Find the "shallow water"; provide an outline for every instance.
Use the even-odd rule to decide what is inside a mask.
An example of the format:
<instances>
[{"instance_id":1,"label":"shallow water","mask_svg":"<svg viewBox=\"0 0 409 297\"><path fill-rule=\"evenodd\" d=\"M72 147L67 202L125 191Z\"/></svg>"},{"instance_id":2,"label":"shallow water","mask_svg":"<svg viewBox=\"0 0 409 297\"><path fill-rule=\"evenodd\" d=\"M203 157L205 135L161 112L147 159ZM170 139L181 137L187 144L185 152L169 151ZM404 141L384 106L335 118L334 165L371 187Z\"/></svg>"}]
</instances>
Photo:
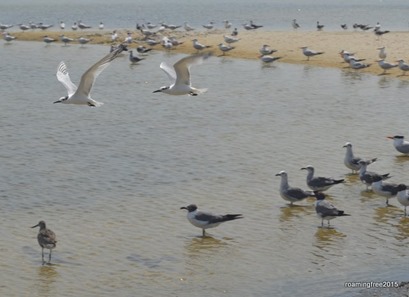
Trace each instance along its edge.
<instances>
[{"instance_id":1,"label":"shallow water","mask_svg":"<svg viewBox=\"0 0 409 297\"><path fill-rule=\"evenodd\" d=\"M173 62L184 55L155 52L138 65L130 66L126 57L118 58L98 78L92 94L94 99L106 103L98 109L51 103L66 93L55 77L56 67L61 60L65 60L73 81L77 83L85 70L109 51L107 46L46 46L42 43L16 42L10 45L0 44L0 61L1 101L0 136L2 140L0 155L2 161L0 198L1 205L0 249L2 253L0 268L3 273L0 296L201 296L205 295L286 296L301 293L320 296L349 296L358 291L343 288L346 281L402 280L408 261L406 256L409 231L409 218L403 218L403 210L394 197L390 207L385 207L385 200L368 191L343 165L344 142L352 141L356 155L379 158L369 169L378 172L391 172L393 182L408 182L408 158L399 156L385 135L407 134L407 121L402 110L407 102L408 83L389 76L380 77L340 70L277 63L272 67L263 67L259 62L215 57L191 69L194 86L210 88L206 95L195 97L174 97L151 92L168 83L166 75L158 68L161 61ZM291 208L278 196L279 178L274 175L282 170L288 171L290 184L305 188L305 172L299 169L311 163L319 175L346 179L346 183L330 188L328 199L352 216L332 220L333 229L321 229L311 199ZM244 219L227 223L209 231L210 238L200 238L201 230L190 225L180 207L192 203L212 212L244 213ZM29 229L40 220L45 220L58 239L51 266L41 266L41 250L36 241L37 230Z\"/></svg>"},{"instance_id":2,"label":"shallow water","mask_svg":"<svg viewBox=\"0 0 409 297\"><path fill-rule=\"evenodd\" d=\"M345 0L341 1L335 0L293 0L289 1L273 0L257 0L253 1L241 0L233 0L223 1L213 0L201 1L171 0L164 2L160 0L122 0L113 2L109 0L73 0L66 2L59 2L48 0L3 0L0 4L0 23L15 24L33 22L42 22L54 25L53 29L58 29L59 21L64 21L68 33L72 24L80 20L96 28L101 21L105 24L106 29L118 29L122 28L135 29L136 23L151 22L157 24L164 22L169 24L182 25L186 21L198 30L204 30L202 26L213 21L216 28L223 28L223 20L228 20L240 30L244 30L242 25L250 20L262 25L269 30L293 30L291 23L294 17L301 26L301 30L315 31L317 21L324 25L324 30L333 31L342 31L340 24L347 24L351 31L353 23L374 25L379 21L384 30L407 31L409 27L407 16L409 12L409 3L405 0L381 0L377 1L369 0ZM19 30L17 26L10 30Z\"/></svg>"}]
</instances>

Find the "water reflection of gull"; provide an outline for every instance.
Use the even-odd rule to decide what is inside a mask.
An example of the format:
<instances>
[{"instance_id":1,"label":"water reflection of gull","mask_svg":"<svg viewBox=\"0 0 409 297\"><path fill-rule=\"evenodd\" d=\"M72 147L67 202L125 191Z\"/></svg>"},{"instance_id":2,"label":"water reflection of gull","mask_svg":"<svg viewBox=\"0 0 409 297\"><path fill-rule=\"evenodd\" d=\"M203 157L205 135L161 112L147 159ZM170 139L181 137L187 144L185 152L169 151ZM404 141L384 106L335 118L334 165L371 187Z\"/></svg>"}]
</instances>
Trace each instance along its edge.
<instances>
[{"instance_id":1,"label":"water reflection of gull","mask_svg":"<svg viewBox=\"0 0 409 297\"><path fill-rule=\"evenodd\" d=\"M313 212L313 206L312 204L310 205L302 205L304 206L298 205L290 205L283 207L280 208L281 214L279 218L281 222L287 222L293 219L294 218L301 218L308 214L314 213Z\"/></svg>"}]
</instances>

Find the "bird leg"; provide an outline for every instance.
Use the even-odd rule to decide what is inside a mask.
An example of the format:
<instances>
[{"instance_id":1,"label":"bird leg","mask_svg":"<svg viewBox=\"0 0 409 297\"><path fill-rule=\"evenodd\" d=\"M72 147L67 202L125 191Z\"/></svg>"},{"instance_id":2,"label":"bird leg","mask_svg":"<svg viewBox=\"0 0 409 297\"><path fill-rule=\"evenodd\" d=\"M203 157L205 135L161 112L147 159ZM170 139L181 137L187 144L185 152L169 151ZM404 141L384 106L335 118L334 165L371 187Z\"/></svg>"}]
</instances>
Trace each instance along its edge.
<instances>
[{"instance_id":1,"label":"bird leg","mask_svg":"<svg viewBox=\"0 0 409 297\"><path fill-rule=\"evenodd\" d=\"M46 264L45 263L44 258L44 248L42 248L42 265Z\"/></svg>"},{"instance_id":2,"label":"bird leg","mask_svg":"<svg viewBox=\"0 0 409 297\"><path fill-rule=\"evenodd\" d=\"M205 229L202 229L202 237L205 237Z\"/></svg>"},{"instance_id":3,"label":"bird leg","mask_svg":"<svg viewBox=\"0 0 409 297\"><path fill-rule=\"evenodd\" d=\"M49 258L49 262L48 263L52 262L51 261L52 248L51 250L50 248Z\"/></svg>"}]
</instances>

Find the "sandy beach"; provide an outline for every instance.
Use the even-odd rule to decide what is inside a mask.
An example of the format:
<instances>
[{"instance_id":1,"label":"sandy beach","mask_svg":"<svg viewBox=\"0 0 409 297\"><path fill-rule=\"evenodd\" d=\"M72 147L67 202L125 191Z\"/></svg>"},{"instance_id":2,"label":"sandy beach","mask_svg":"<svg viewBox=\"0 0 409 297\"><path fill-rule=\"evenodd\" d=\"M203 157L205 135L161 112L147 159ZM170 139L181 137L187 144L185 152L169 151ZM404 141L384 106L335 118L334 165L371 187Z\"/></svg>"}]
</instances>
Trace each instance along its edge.
<instances>
[{"instance_id":1,"label":"sandy beach","mask_svg":"<svg viewBox=\"0 0 409 297\"><path fill-rule=\"evenodd\" d=\"M266 44L278 51L273 56L281 56L281 62L297 64L305 64L324 67L332 67L350 69L349 65L344 62L338 53L342 50L353 52L358 58L365 58L364 63L372 64L368 68L357 70L352 70L379 75L384 71L377 65L379 47L385 46L387 54L386 61L394 63L399 59L409 60L409 46L401 42L409 36L409 32L391 32L378 38L372 31L343 31L337 32L315 31L264 31L260 29L249 31L241 30L237 37L241 40L232 44L236 49L229 51L226 55L230 57L248 59L258 59L260 46ZM195 31L187 32L181 30L167 31L158 34L157 39L161 39L164 36L173 36L183 43L171 50L182 53L196 53L192 45L192 39L197 38L200 43L211 46L210 50L216 55L222 54L217 45L224 42L223 35L229 35L232 30L214 30L206 32L202 31ZM82 36L91 38L93 44L111 44L111 31L86 31L68 31L64 32L67 37L76 38ZM43 36L47 35L58 40L63 31L28 31L26 32L12 32L12 36L16 36L18 40L33 41L42 41ZM324 52L324 54L313 57L308 61L302 53L301 46L307 46L311 49ZM144 44L143 35L135 29L132 33L134 43L128 47L132 48ZM387 75L404 79L409 79L409 75L402 77L402 71L397 67L387 71ZM118 40L123 41L128 30L117 30L119 36ZM164 50L161 44L153 47L158 50Z\"/></svg>"}]
</instances>

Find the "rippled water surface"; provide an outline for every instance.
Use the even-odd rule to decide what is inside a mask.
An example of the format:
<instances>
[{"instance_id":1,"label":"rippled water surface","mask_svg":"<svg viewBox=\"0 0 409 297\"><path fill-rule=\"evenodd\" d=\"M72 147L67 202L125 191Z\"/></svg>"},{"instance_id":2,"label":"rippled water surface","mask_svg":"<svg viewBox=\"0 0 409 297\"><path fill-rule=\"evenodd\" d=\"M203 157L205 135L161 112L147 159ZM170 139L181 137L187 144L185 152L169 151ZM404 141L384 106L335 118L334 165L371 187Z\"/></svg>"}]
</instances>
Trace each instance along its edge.
<instances>
[{"instance_id":1,"label":"rippled water surface","mask_svg":"<svg viewBox=\"0 0 409 297\"><path fill-rule=\"evenodd\" d=\"M78 82L82 73L110 50L107 46L45 46L41 43L14 42L0 47L0 105L1 211L0 242L2 279L0 290L2 296L283 296L299 294L311 296L350 296L358 291L343 288L346 281L402 280L408 264L407 253L409 222L395 198L391 198L392 207L385 207L385 199L369 192L343 164L344 142L351 141L358 156L379 158L370 170L383 173L390 172L395 182L409 183L408 158L399 155L385 135L407 134L407 103L408 83L389 76L378 77L354 72L278 63L271 67L264 67L257 61L213 57L202 65L192 68L194 86L210 88L206 94L196 97L174 97L152 92L169 81L158 65L161 61L174 62L183 55L155 52L137 66L130 66L126 57L118 58L99 76L92 94L94 99L105 103L100 109L51 103L65 94L65 89L55 78L56 67L62 59L66 62L73 82ZM311 199L291 208L279 195L279 178L274 175L282 170L288 171L290 184L304 188L306 173L299 168L312 164L318 175L345 178L346 182L329 190L328 199L352 216L332 220L333 229L321 229ZM201 230L190 225L180 207L195 202L200 208L219 213L243 213L244 219L227 223L209 231L210 237L200 238ZM53 253L53 265L41 266L41 250L36 241L37 230L29 229L43 219L57 234L58 244Z\"/></svg>"}]
</instances>

